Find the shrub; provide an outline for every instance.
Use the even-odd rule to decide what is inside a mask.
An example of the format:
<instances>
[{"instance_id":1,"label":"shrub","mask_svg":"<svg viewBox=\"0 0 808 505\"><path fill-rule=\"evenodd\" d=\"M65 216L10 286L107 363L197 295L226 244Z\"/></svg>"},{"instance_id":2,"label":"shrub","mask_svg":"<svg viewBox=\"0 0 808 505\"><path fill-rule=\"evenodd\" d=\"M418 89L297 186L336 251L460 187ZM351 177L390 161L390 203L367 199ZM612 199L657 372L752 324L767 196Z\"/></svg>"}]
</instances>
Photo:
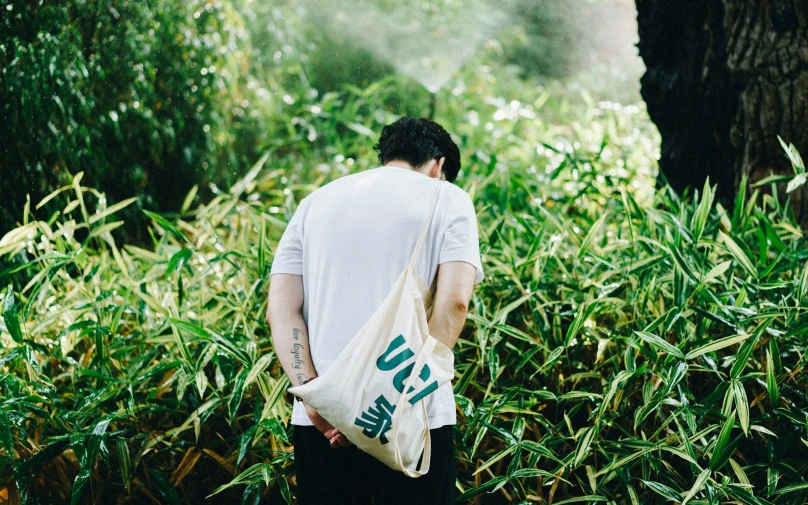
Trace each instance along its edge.
<instances>
[{"instance_id":1,"label":"shrub","mask_svg":"<svg viewBox=\"0 0 808 505\"><path fill-rule=\"evenodd\" d=\"M458 134L465 161L461 182L477 202L487 280L475 294L469 322L456 347L457 444L461 501L479 498L488 503L573 502L646 503L668 501L764 503L802 503L806 497L806 338L808 323L808 247L787 206L757 187L742 191L732 212L713 203L714 188L679 196L664 186L654 192L655 136L640 108L590 100L589 107L548 92L531 104L478 96L474 80L443 108L447 126ZM265 493L290 500L294 489L290 448L288 384L274 356L264 316L268 273L274 247L296 201L324 182L371 163L368 130L389 119L382 111L362 117L363 123L348 123L360 103L373 103L390 86L383 84L322 98L324 111L334 102L333 114L311 115L311 124L334 142L295 156L264 157L240 184L197 207L190 194L175 218L149 213L151 245L140 247L115 241L116 215L130 200L111 205L76 176L65 190L52 196L64 216L50 222L36 219L34 210L0 242L0 280L5 289L0 358L0 477L29 502L110 502L124 496L142 502L196 503L217 490L222 498L256 504ZM340 141L340 128L357 134Z\"/></svg>"},{"instance_id":2,"label":"shrub","mask_svg":"<svg viewBox=\"0 0 808 505\"><path fill-rule=\"evenodd\" d=\"M35 203L53 190L70 182L72 173L84 172L88 180L115 202L137 193L147 208L177 211L187 190L208 175L220 180L214 170L225 170L233 155L218 145L231 129L233 100L242 100L236 86L248 45L246 33L231 3L192 1L179 6L171 1L143 2L119 0L94 4L83 0L38 3L1 0L0 41L0 107L5 121L0 133L3 154L0 164L0 192L10 196L0 206L0 230L8 231L17 220L28 193ZM136 208L125 214L130 221L142 215Z\"/></svg>"}]
</instances>

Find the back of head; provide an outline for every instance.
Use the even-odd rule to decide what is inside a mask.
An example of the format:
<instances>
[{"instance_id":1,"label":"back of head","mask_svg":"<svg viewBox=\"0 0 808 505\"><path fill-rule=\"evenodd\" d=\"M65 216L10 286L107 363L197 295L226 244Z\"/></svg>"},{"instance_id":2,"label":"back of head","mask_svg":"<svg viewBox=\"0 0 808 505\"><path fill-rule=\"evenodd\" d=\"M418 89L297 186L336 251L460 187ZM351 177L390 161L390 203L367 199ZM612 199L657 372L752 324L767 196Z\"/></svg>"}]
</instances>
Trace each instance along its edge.
<instances>
[{"instance_id":1,"label":"back of head","mask_svg":"<svg viewBox=\"0 0 808 505\"><path fill-rule=\"evenodd\" d=\"M461 167L459 149L445 129L437 123L425 118L403 117L393 123L384 127L378 142L374 147L379 153L379 161L384 165L393 160L401 160L415 167L419 167L431 160L446 157L441 171L450 182L455 180Z\"/></svg>"}]
</instances>

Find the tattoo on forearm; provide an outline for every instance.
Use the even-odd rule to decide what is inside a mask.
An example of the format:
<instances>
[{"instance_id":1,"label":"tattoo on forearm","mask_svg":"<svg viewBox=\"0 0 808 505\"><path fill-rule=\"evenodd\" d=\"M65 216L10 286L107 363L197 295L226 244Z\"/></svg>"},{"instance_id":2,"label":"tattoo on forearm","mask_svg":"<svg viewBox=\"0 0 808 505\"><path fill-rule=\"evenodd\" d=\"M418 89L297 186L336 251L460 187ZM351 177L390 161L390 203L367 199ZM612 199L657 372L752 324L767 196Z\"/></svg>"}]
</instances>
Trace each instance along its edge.
<instances>
[{"instance_id":1,"label":"tattoo on forearm","mask_svg":"<svg viewBox=\"0 0 808 505\"><path fill-rule=\"evenodd\" d=\"M300 353L306 349L303 344L298 342L302 333L300 329L294 327L292 331L294 343L290 351L293 356L292 368L296 370L302 370L306 362L301 358ZM308 378L305 373L300 372L295 375L299 385L303 384Z\"/></svg>"},{"instance_id":2,"label":"tattoo on forearm","mask_svg":"<svg viewBox=\"0 0 808 505\"><path fill-rule=\"evenodd\" d=\"M303 344L298 343L294 343L291 352L294 357L293 362L293 369L301 369L305 362L300 358L300 353L304 348Z\"/></svg>"}]
</instances>

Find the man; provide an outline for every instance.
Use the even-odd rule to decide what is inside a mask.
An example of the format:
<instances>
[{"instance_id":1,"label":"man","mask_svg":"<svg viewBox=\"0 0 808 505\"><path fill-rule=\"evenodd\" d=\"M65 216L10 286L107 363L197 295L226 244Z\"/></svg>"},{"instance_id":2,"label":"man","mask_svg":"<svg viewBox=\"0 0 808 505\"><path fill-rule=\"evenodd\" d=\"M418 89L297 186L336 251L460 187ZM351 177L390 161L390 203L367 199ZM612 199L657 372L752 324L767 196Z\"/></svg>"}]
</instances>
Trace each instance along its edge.
<instances>
[{"instance_id":1,"label":"man","mask_svg":"<svg viewBox=\"0 0 808 505\"><path fill-rule=\"evenodd\" d=\"M272 264L267 317L270 324L274 347L282 366L293 385L304 384L325 371L384 300L407 264L434 198L435 179L441 179L442 189L416 272L430 285L437 282L429 328L430 334L452 349L464 324L473 287L483 279L475 211L468 193L452 184L460 169L459 149L441 126L431 120L405 117L384 127L376 147L382 167L340 178L320 188L302 200L281 238ZM455 495L455 459L453 441L456 408L450 382L425 398L432 444L429 473L414 480L392 469L352 445L349 440L310 407L295 399L292 420L298 498L301 505L338 503L387 505L402 504L453 504Z\"/></svg>"}]
</instances>

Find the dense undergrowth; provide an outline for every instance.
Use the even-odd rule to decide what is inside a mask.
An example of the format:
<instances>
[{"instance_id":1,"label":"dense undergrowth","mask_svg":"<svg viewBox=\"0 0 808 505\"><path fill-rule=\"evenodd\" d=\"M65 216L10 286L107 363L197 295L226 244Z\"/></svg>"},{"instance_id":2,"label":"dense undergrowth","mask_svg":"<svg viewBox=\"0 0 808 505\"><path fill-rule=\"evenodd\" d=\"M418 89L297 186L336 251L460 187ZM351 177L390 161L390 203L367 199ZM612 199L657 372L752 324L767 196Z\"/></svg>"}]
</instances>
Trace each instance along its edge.
<instances>
[{"instance_id":1,"label":"dense undergrowth","mask_svg":"<svg viewBox=\"0 0 808 505\"><path fill-rule=\"evenodd\" d=\"M731 211L713 201L712 187L682 197L655 182L656 135L640 107L595 101L588 95L548 89L524 103L484 95L485 84L470 82L441 104L441 120L457 133L466 165L458 182L473 196L478 212L487 280L476 290L467 326L456 347L458 500L485 503L803 503L808 495L808 407L805 351L808 331L808 247L775 185L744 186ZM40 215L34 202L26 208L24 222L0 241L0 279L4 297L0 361L0 489L28 503L200 503L213 492L216 500L246 503L295 501L288 384L275 358L264 317L269 268L277 241L298 200L343 173L374 166L371 146L379 126L392 118L383 109L364 114L395 86L386 82L324 95L306 104L285 141L269 151L241 182L200 205L191 193L177 216L151 215L150 244L137 246L116 241L117 212L134 201L108 202L79 174L50 200L63 210L49 217ZM305 148L312 130L322 149Z\"/></svg>"}]
</instances>

